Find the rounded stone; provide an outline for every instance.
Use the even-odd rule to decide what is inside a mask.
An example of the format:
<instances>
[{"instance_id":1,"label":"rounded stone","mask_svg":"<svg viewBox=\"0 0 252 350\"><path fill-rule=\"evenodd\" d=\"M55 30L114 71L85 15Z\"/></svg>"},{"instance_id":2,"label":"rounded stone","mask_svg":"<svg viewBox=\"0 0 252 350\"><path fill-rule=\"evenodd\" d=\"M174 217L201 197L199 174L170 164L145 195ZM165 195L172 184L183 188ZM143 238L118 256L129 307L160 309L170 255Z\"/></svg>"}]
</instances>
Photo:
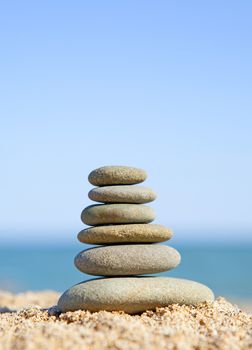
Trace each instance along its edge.
<instances>
[{"instance_id":1,"label":"rounded stone","mask_svg":"<svg viewBox=\"0 0 252 350\"><path fill-rule=\"evenodd\" d=\"M93 226L95 225L112 224L145 223L149 223L155 219L155 213L153 209L147 206L138 204L99 204L89 206L84 209L81 214L81 219L85 224Z\"/></svg>"},{"instance_id":2,"label":"rounded stone","mask_svg":"<svg viewBox=\"0 0 252 350\"><path fill-rule=\"evenodd\" d=\"M80 271L90 275L101 276L124 276L148 274L152 274L167 271L176 267L180 262L180 254L174 248L166 246L151 244L135 244L130 245L120 245L102 246L85 250L79 253L75 258L74 264Z\"/></svg>"},{"instance_id":3,"label":"rounded stone","mask_svg":"<svg viewBox=\"0 0 252 350\"><path fill-rule=\"evenodd\" d=\"M89 198L94 201L108 203L132 203L141 204L150 202L156 199L156 194L152 189L140 186L130 186L124 185L122 186L110 186L98 187L91 190L88 194Z\"/></svg>"},{"instance_id":4,"label":"rounded stone","mask_svg":"<svg viewBox=\"0 0 252 350\"><path fill-rule=\"evenodd\" d=\"M173 234L172 230L161 225L153 224L130 224L126 225L123 224L119 225L111 225L91 227L83 230L79 232L78 237L79 241L84 243L91 244L102 244L125 243L156 243L165 241L170 239Z\"/></svg>"},{"instance_id":5,"label":"rounded stone","mask_svg":"<svg viewBox=\"0 0 252 350\"><path fill-rule=\"evenodd\" d=\"M94 312L102 310L111 311L123 311L131 314L143 312L147 310L153 310L157 307L164 307L170 304L191 304L195 305L202 302L212 302L214 299L214 294L209 288L202 284L190 280L162 277L126 277L122 278L113 278L95 279L80 283L72 287L61 296L58 302L59 309L63 312L79 310L87 310Z\"/></svg>"},{"instance_id":6,"label":"rounded stone","mask_svg":"<svg viewBox=\"0 0 252 350\"><path fill-rule=\"evenodd\" d=\"M96 186L117 185L127 185L140 183L146 180L148 174L142 169L137 168L133 167L123 166L105 166L94 170L89 174L88 179L91 184Z\"/></svg>"}]
</instances>

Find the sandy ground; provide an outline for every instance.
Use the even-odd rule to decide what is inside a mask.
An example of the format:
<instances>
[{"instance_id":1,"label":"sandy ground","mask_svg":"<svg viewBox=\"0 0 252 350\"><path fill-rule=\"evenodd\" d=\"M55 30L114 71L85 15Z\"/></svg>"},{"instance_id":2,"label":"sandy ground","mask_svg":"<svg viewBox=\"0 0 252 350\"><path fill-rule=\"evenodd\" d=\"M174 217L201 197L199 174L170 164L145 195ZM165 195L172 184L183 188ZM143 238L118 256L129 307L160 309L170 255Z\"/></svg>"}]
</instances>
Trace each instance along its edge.
<instances>
[{"instance_id":1,"label":"sandy ground","mask_svg":"<svg viewBox=\"0 0 252 350\"><path fill-rule=\"evenodd\" d=\"M229 350L252 349L252 316L242 311L236 306L228 302L223 298L218 298L214 303L203 303L197 306L173 305L163 308L158 308L154 311L148 311L139 315L131 316L123 313L115 312L114 313L102 311L95 313L84 311L69 312L60 314L56 307L47 308L55 304L59 296L56 292L47 291L38 293L31 292L15 295L5 292L0 292L0 350L7 350L70 350L89 349L96 350L105 349L124 350L150 349L189 350L214 349Z\"/></svg>"}]
</instances>

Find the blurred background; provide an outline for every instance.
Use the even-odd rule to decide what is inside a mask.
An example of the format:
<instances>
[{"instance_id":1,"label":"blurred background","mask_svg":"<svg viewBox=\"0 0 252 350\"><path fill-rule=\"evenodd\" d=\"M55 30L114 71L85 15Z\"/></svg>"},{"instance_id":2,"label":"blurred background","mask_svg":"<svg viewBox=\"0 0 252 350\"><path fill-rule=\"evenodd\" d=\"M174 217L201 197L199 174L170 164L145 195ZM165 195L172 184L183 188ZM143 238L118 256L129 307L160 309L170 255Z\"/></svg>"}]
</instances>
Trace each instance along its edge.
<instances>
[{"instance_id":1,"label":"blurred background","mask_svg":"<svg viewBox=\"0 0 252 350\"><path fill-rule=\"evenodd\" d=\"M1 79L0 104L1 125L0 132L1 170L0 223L0 289L18 292L29 290L53 289L61 291L88 277L75 270L73 263L74 256L86 246L77 242L77 233L84 227L79 218L83 208L92 203L86 196L91 187L86 178L92 169L105 165L129 165L146 169L149 175L146 185L152 187L158 194L157 200L150 204L156 211L156 222L173 228L175 237L168 243L181 251L182 261L179 267L166 275L189 278L209 285L215 293L235 300L252 301L251 267L252 263L252 137L252 106L251 102L252 84L251 17L252 5L250 1L128 1L23 1L2 2L0 6L0 37L1 45L0 68Z\"/></svg>"}]
</instances>

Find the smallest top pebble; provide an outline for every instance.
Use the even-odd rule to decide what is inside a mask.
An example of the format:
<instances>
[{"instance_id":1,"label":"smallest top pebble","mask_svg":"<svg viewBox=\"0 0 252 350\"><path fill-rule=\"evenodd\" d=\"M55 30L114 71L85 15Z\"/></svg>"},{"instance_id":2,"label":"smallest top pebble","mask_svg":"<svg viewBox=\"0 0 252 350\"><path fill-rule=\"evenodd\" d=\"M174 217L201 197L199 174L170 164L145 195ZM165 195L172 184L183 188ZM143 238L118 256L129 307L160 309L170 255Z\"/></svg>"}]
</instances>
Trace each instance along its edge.
<instances>
[{"instance_id":1,"label":"smallest top pebble","mask_svg":"<svg viewBox=\"0 0 252 350\"><path fill-rule=\"evenodd\" d=\"M97 186L120 185L131 185L140 183L146 180L147 174L145 170L137 168L124 166L106 166L95 169L91 172L88 177L89 182L93 185Z\"/></svg>"}]
</instances>

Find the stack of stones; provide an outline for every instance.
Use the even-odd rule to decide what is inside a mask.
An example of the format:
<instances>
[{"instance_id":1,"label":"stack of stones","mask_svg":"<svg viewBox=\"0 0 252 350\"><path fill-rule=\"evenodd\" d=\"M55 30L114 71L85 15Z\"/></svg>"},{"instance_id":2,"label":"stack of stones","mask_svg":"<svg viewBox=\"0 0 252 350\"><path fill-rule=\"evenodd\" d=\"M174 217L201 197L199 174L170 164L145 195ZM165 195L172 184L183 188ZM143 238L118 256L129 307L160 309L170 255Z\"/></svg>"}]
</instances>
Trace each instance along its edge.
<instances>
[{"instance_id":1,"label":"stack of stones","mask_svg":"<svg viewBox=\"0 0 252 350\"><path fill-rule=\"evenodd\" d=\"M143 169L121 166L109 166L96 169L90 173L88 179L91 184L97 186L89 192L89 199L102 203L89 206L82 211L81 218L85 224L92 226L81 231L78 235L79 241L89 244L96 244L100 246L81 251L75 258L75 265L81 272L96 276L104 276L105 278L92 279L73 286L60 297L58 304L60 311L72 311L80 309L94 311L105 310L109 311L120 310L130 313L136 313L173 303L186 304L196 304L203 301L212 301L214 297L212 291L207 287L194 281L164 277L147 277L142 275L159 273L173 269L180 263L180 255L174 248L156 243L164 242L172 238L172 231L162 225L150 224L155 218L153 209L143 204L153 201L157 195L149 188L135 185L144 181L148 177Z\"/></svg>"}]
</instances>

